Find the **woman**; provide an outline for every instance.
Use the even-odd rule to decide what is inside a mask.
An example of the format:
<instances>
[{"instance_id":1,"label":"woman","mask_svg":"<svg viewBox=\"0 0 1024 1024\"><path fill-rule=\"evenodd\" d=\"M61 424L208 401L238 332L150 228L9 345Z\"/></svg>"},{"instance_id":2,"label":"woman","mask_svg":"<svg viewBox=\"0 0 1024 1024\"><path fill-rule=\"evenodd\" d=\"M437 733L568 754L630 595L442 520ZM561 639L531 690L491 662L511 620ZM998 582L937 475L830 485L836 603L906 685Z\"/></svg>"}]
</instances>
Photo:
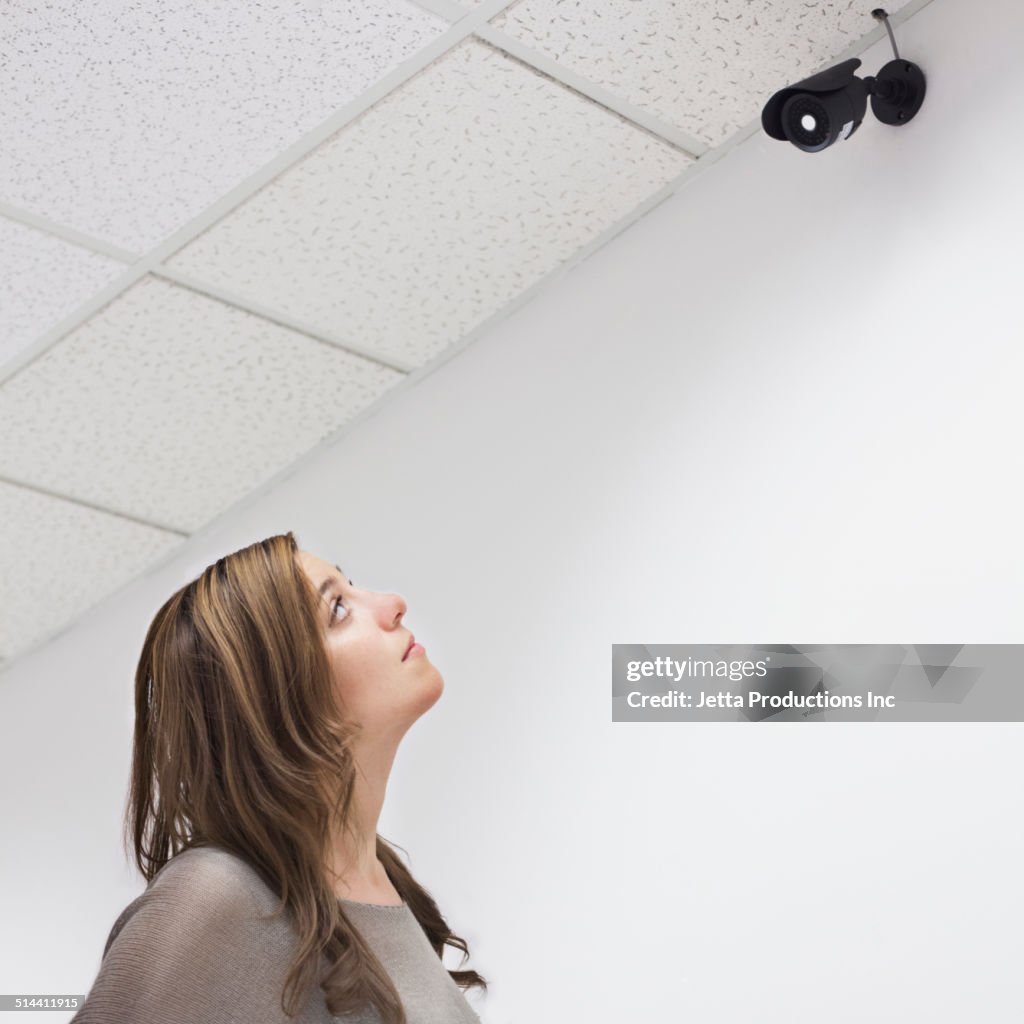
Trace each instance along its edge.
<instances>
[{"instance_id":1,"label":"woman","mask_svg":"<svg viewBox=\"0 0 1024 1024\"><path fill-rule=\"evenodd\" d=\"M461 989L488 984L475 970L448 970L440 960L446 943L469 955L465 941L452 933L434 901L376 830L396 747L410 726L440 698L443 678L401 622L407 606L400 596L358 589L340 569L299 548L291 532L266 539L220 559L163 604L148 630L135 677L135 733L125 832L148 887L115 921L97 977L74 1021L78 1024L207 1024L334 1021L433 1024L479 1021Z\"/></svg>"}]
</instances>

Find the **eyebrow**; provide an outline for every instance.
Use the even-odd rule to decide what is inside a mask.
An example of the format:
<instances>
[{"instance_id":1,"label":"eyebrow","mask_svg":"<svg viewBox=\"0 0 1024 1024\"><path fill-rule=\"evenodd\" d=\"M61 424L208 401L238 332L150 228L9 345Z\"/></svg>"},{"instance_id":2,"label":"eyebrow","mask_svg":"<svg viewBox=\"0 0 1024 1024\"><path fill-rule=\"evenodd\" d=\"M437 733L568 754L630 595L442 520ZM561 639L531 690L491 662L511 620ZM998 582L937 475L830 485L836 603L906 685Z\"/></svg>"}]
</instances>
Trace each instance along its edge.
<instances>
[{"instance_id":1,"label":"eyebrow","mask_svg":"<svg viewBox=\"0 0 1024 1024\"><path fill-rule=\"evenodd\" d=\"M328 590L339 581L334 577L329 576L319 585L319 594L322 600ZM346 578L344 571L337 564L335 567L341 575L342 579Z\"/></svg>"}]
</instances>

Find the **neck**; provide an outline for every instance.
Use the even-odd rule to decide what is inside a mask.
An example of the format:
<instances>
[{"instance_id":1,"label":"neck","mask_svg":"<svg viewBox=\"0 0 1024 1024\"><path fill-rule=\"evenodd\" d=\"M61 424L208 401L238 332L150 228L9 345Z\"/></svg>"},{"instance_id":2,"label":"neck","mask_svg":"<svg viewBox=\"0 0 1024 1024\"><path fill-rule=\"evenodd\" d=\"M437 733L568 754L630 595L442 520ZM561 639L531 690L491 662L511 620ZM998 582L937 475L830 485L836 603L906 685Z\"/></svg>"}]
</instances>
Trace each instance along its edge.
<instances>
[{"instance_id":1,"label":"neck","mask_svg":"<svg viewBox=\"0 0 1024 1024\"><path fill-rule=\"evenodd\" d=\"M356 743L352 749L356 772L350 814L353 836L338 828L332 838L327 867L336 888L356 887L377 888L390 886L389 878L377 855L377 836L378 824L397 744L384 744L378 740L373 745Z\"/></svg>"}]
</instances>

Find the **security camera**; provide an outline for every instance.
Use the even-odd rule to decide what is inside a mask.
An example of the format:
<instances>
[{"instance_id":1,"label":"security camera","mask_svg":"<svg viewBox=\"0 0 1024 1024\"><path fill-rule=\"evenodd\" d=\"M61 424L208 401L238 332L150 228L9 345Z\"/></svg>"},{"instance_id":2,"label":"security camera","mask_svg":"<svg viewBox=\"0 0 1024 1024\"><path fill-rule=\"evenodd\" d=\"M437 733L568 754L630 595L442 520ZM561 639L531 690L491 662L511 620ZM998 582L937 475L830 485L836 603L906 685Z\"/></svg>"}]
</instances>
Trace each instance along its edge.
<instances>
[{"instance_id":1,"label":"security camera","mask_svg":"<svg viewBox=\"0 0 1024 1024\"><path fill-rule=\"evenodd\" d=\"M908 123L920 109L925 95L924 74L918 66L899 57L897 51L897 58L884 65L875 77L857 78L853 72L862 64L858 58L850 59L776 92L762 109L762 126L770 137L791 143L803 152L818 152L853 134L862 122L870 95L873 114L883 123L897 126ZM873 15L885 19L885 13L878 8ZM892 40L892 34L886 19L886 26Z\"/></svg>"}]
</instances>

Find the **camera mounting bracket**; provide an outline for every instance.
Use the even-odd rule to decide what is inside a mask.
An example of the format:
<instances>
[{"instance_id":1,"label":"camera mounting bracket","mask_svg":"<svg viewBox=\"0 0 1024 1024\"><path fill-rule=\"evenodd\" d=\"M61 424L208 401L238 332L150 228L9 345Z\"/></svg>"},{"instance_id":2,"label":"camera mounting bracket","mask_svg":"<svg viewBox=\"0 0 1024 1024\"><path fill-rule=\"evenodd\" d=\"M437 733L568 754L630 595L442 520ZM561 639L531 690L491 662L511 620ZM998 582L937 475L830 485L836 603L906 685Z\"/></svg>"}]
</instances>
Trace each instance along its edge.
<instances>
[{"instance_id":1,"label":"camera mounting bracket","mask_svg":"<svg viewBox=\"0 0 1024 1024\"><path fill-rule=\"evenodd\" d=\"M882 67L876 76L865 76L864 81L868 88L872 111L880 122L890 125L901 125L912 119L921 107L925 93L925 79L922 71L917 65L902 59L894 59Z\"/></svg>"}]
</instances>

